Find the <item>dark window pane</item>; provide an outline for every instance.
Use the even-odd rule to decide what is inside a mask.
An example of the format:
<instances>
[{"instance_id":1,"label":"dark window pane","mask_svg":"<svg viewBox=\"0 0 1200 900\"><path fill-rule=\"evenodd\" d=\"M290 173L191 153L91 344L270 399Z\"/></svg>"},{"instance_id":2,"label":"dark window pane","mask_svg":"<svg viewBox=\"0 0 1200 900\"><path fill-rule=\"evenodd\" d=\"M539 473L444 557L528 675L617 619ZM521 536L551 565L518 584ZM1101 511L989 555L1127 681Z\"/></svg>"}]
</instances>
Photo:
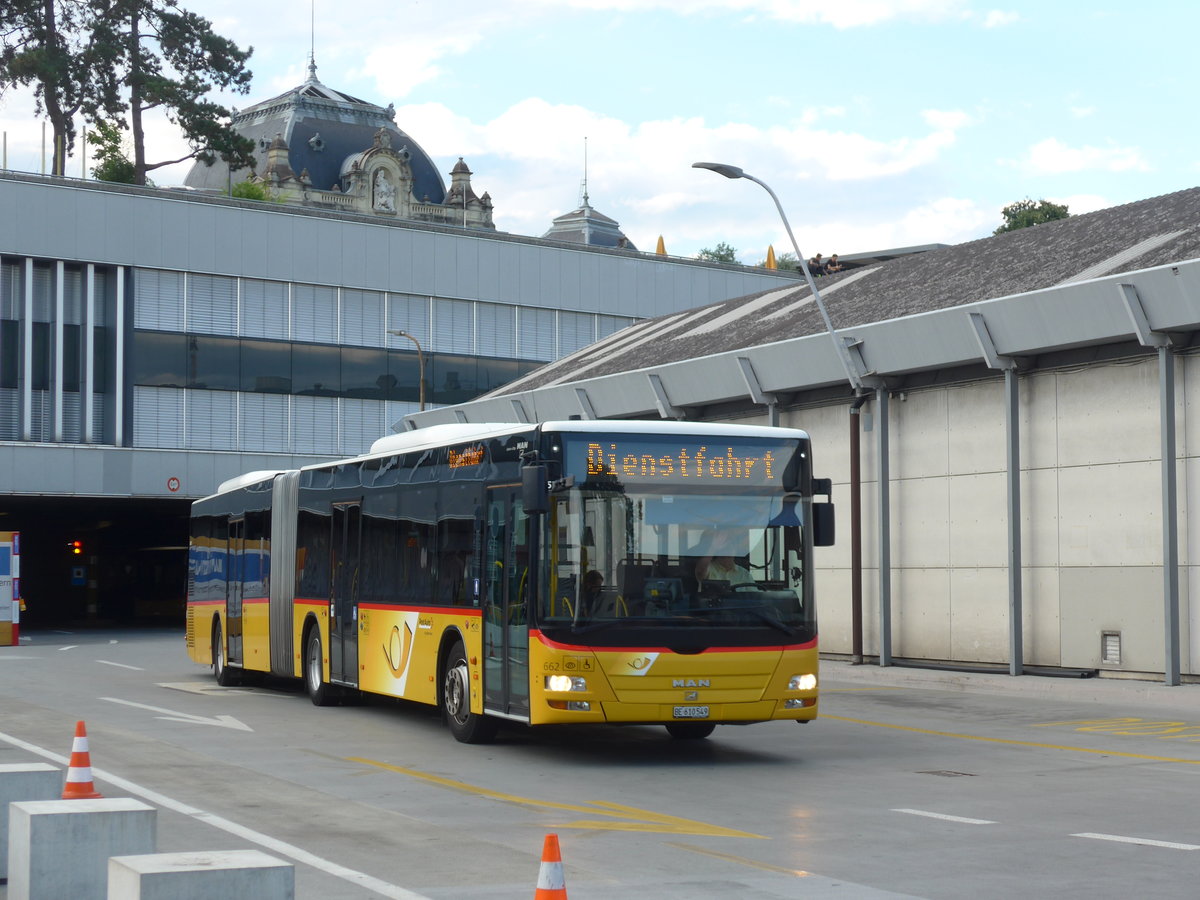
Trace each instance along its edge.
<instances>
[{"instance_id":1,"label":"dark window pane","mask_svg":"<svg viewBox=\"0 0 1200 900\"><path fill-rule=\"evenodd\" d=\"M63 326L63 388L64 392L77 393L81 388L81 359L80 334L81 326L68 324Z\"/></svg>"},{"instance_id":2,"label":"dark window pane","mask_svg":"<svg viewBox=\"0 0 1200 900\"><path fill-rule=\"evenodd\" d=\"M33 322L32 385L33 390L48 390L50 386L50 371L51 363L50 340L50 324L45 322Z\"/></svg>"},{"instance_id":3,"label":"dark window pane","mask_svg":"<svg viewBox=\"0 0 1200 900\"><path fill-rule=\"evenodd\" d=\"M257 340L243 340L241 344L241 387L242 391L277 393L290 393L292 388L291 369L291 345L287 343Z\"/></svg>"},{"instance_id":4,"label":"dark window pane","mask_svg":"<svg viewBox=\"0 0 1200 900\"><path fill-rule=\"evenodd\" d=\"M477 368L475 358L448 354L435 354L433 361L433 371L431 380L432 396L427 396L427 400L441 404L451 404L463 402L477 396L476 382Z\"/></svg>"},{"instance_id":5,"label":"dark window pane","mask_svg":"<svg viewBox=\"0 0 1200 900\"><path fill-rule=\"evenodd\" d=\"M99 393L107 391L108 387L108 361L109 357L108 332L104 326L95 326L93 330L93 372L94 392Z\"/></svg>"},{"instance_id":6,"label":"dark window pane","mask_svg":"<svg viewBox=\"0 0 1200 900\"><path fill-rule=\"evenodd\" d=\"M418 355L414 352L390 351L388 355L388 364L389 400L414 402L418 402L420 379L418 361ZM429 375L427 367L426 374L427 379Z\"/></svg>"},{"instance_id":7,"label":"dark window pane","mask_svg":"<svg viewBox=\"0 0 1200 900\"><path fill-rule=\"evenodd\" d=\"M186 384L187 340L185 335L140 331L134 333L132 360L132 380L135 385L181 387Z\"/></svg>"},{"instance_id":8,"label":"dark window pane","mask_svg":"<svg viewBox=\"0 0 1200 900\"><path fill-rule=\"evenodd\" d=\"M513 380L518 376L519 364L516 360L508 359L480 358L477 362L477 389L481 393L496 389Z\"/></svg>"},{"instance_id":9,"label":"dark window pane","mask_svg":"<svg viewBox=\"0 0 1200 900\"><path fill-rule=\"evenodd\" d=\"M196 335L188 335L188 387L216 390L237 390L239 386L239 340Z\"/></svg>"},{"instance_id":10,"label":"dark window pane","mask_svg":"<svg viewBox=\"0 0 1200 900\"><path fill-rule=\"evenodd\" d=\"M16 388L18 384L19 360L19 346L20 326L18 321L12 320L3 320L0 324L0 388Z\"/></svg>"},{"instance_id":11,"label":"dark window pane","mask_svg":"<svg viewBox=\"0 0 1200 900\"><path fill-rule=\"evenodd\" d=\"M378 349L360 348L342 348L342 389L346 397L381 400L385 399L388 386L387 359L386 351Z\"/></svg>"},{"instance_id":12,"label":"dark window pane","mask_svg":"<svg viewBox=\"0 0 1200 900\"><path fill-rule=\"evenodd\" d=\"M341 375L340 370L341 356L340 347L297 344L293 346L293 391L298 394L329 396L337 396L341 390Z\"/></svg>"}]
</instances>

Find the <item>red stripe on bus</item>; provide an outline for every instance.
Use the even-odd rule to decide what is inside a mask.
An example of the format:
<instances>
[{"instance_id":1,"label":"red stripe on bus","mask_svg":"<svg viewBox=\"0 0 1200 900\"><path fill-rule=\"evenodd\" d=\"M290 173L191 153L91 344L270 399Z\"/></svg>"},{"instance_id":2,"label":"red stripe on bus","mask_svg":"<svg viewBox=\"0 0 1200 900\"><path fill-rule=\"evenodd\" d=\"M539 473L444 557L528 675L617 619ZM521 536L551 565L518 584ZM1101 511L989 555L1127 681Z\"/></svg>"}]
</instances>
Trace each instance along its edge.
<instances>
[{"instance_id":1,"label":"red stripe on bus","mask_svg":"<svg viewBox=\"0 0 1200 900\"><path fill-rule=\"evenodd\" d=\"M400 611L436 614L442 614L459 616L464 615L471 617L482 617L482 610L478 608L468 607L438 606L411 606L396 604L370 603L360 603L358 608L363 609L390 611Z\"/></svg>"},{"instance_id":2,"label":"red stripe on bus","mask_svg":"<svg viewBox=\"0 0 1200 900\"><path fill-rule=\"evenodd\" d=\"M539 630L533 629L529 636L534 637L547 647L563 650L578 650L600 652L644 652L675 653L670 647L604 646L594 645L579 645L560 643L547 638ZM812 641L800 644L755 646L731 646L707 648L704 652L749 652L803 650L816 649L817 641L815 637Z\"/></svg>"}]
</instances>

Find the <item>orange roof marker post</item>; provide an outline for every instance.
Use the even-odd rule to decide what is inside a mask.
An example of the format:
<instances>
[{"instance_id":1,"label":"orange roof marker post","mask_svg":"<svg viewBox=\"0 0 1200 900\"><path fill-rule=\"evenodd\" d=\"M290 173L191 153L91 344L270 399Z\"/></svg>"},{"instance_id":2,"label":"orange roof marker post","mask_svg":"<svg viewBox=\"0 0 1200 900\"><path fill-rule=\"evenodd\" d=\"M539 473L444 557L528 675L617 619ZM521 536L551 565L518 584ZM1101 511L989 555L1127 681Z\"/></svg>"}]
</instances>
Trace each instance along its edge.
<instances>
[{"instance_id":1,"label":"orange roof marker post","mask_svg":"<svg viewBox=\"0 0 1200 900\"><path fill-rule=\"evenodd\" d=\"M658 238L656 249L656 255L666 255L664 240L661 234Z\"/></svg>"},{"instance_id":2,"label":"orange roof marker post","mask_svg":"<svg viewBox=\"0 0 1200 900\"><path fill-rule=\"evenodd\" d=\"M547 834L545 838L536 890L534 900L567 900L564 875L557 834Z\"/></svg>"},{"instance_id":3,"label":"orange roof marker post","mask_svg":"<svg viewBox=\"0 0 1200 900\"><path fill-rule=\"evenodd\" d=\"M72 747L72 751L63 792L62 799L93 799L102 798L102 794L96 791L93 784L89 751L85 723L78 720Z\"/></svg>"},{"instance_id":4,"label":"orange roof marker post","mask_svg":"<svg viewBox=\"0 0 1200 900\"><path fill-rule=\"evenodd\" d=\"M765 268L772 269L777 269L777 263L774 250L773 245L769 245L765 264Z\"/></svg>"}]
</instances>

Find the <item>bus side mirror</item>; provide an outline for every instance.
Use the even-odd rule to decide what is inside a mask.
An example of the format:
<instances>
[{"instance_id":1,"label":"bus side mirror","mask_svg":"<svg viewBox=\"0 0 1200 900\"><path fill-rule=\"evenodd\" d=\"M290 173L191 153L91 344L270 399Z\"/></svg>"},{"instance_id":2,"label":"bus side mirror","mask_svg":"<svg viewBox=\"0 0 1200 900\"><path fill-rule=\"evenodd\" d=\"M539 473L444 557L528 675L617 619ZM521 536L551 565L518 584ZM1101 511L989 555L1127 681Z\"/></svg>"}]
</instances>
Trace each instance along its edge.
<instances>
[{"instance_id":1,"label":"bus side mirror","mask_svg":"<svg viewBox=\"0 0 1200 900\"><path fill-rule=\"evenodd\" d=\"M835 542L835 521L834 504L830 502L812 503L813 531L813 546L833 546Z\"/></svg>"},{"instance_id":2,"label":"bus side mirror","mask_svg":"<svg viewBox=\"0 0 1200 900\"><path fill-rule=\"evenodd\" d=\"M549 508L549 492L547 467L543 465L527 465L522 467L522 500L525 514L546 513Z\"/></svg>"}]
</instances>

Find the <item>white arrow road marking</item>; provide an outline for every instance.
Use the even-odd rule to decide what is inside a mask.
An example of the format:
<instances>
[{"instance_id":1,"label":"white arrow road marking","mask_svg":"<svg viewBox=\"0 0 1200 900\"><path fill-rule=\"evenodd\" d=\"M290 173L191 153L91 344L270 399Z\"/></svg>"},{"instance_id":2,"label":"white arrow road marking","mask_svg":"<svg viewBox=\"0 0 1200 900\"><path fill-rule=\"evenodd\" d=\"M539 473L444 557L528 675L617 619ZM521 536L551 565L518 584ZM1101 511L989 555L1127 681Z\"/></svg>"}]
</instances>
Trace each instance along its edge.
<instances>
[{"instance_id":1,"label":"white arrow road marking","mask_svg":"<svg viewBox=\"0 0 1200 900\"><path fill-rule=\"evenodd\" d=\"M102 697L101 699L107 701L164 714L156 717L164 720L211 725L246 731L254 731L250 727L230 716L220 715L213 717L206 717L183 713L158 707L110 697Z\"/></svg>"}]
</instances>

